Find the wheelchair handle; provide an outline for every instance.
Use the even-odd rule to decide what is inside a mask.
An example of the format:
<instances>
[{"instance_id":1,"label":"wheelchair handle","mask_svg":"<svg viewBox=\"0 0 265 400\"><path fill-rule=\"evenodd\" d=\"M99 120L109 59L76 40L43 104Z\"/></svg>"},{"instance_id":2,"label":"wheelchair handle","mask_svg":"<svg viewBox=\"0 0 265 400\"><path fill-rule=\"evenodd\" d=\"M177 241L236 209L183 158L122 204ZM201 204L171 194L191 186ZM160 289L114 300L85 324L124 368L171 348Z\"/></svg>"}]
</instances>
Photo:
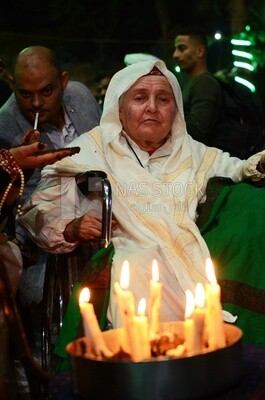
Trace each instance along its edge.
<instances>
[{"instance_id":1,"label":"wheelchair handle","mask_svg":"<svg viewBox=\"0 0 265 400\"><path fill-rule=\"evenodd\" d=\"M102 203L102 238L104 246L105 247L109 246L111 236L111 232L112 212L112 195L111 186L109 181L107 178L103 178L102 181L103 205Z\"/></svg>"}]
</instances>

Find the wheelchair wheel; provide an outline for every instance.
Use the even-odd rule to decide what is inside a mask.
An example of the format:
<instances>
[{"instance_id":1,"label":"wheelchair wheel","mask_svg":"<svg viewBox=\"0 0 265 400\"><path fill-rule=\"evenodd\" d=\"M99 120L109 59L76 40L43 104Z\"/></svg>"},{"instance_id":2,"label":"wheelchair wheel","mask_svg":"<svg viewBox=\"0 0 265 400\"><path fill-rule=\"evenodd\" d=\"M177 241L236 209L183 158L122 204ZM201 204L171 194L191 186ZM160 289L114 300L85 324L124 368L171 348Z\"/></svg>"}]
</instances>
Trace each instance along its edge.
<instances>
[{"instance_id":1,"label":"wheelchair wheel","mask_svg":"<svg viewBox=\"0 0 265 400\"><path fill-rule=\"evenodd\" d=\"M47 371L54 373L56 364L56 357L53 353L54 347L58 337L72 290L74 283L77 282L79 274L79 268L74 255L51 255L47 263L45 277L43 297L42 324L42 338L41 349L42 367Z\"/></svg>"},{"instance_id":2,"label":"wheelchair wheel","mask_svg":"<svg viewBox=\"0 0 265 400\"><path fill-rule=\"evenodd\" d=\"M51 254L48 259L46 267L43 295L42 308L41 351L42 367L47 371L54 373L56 368L57 358L53 352L57 339L61 329L66 311L74 285L79 280L81 272L87 262L91 257L100 247L101 243L87 243L86 245L80 246L72 253L62 254Z\"/></svg>"}]
</instances>

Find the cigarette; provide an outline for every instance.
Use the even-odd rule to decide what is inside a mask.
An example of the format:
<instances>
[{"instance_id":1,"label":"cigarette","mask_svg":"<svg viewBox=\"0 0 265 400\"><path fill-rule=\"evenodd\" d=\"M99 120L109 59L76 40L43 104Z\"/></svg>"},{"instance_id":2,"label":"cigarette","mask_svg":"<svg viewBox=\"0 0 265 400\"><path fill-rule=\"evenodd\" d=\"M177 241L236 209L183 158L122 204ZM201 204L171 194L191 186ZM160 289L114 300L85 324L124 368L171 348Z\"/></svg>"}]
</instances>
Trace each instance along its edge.
<instances>
[{"instance_id":1,"label":"cigarette","mask_svg":"<svg viewBox=\"0 0 265 400\"><path fill-rule=\"evenodd\" d=\"M34 130L36 130L38 125L39 112L36 112L36 114L34 124Z\"/></svg>"}]
</instances>

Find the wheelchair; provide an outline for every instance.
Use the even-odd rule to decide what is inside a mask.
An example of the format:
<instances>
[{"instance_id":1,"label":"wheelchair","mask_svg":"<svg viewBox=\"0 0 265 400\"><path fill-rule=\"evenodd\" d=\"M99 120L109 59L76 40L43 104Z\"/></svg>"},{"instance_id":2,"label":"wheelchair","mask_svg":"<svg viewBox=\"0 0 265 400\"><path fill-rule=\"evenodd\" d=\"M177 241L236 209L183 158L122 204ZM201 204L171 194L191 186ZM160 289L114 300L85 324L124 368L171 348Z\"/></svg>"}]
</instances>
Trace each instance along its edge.
<instances>
[{"instance_id":1,"label":"wheelchair","mask_svg":"<svg viewBox=\"0 0 265 400\"><path fill-rule=\"evenodd\" d=\"M99 250L109 245L110 241L112 205L112 199L111 186L106 174L101 171L89 171L76 176L76 182L78 187L82 194L91 200L96 198L100 199L102 210L102 235L100 240L95 240L80 244L73 252L64 254L50 254L46 266L43 294L42 309L41 350L41 356L42 368L50 373L54 373L56 369L56 356L52 353L63 323L64 318L71 294L74 286L79 280L86 262Z\"/></svg>"}]
</instances>

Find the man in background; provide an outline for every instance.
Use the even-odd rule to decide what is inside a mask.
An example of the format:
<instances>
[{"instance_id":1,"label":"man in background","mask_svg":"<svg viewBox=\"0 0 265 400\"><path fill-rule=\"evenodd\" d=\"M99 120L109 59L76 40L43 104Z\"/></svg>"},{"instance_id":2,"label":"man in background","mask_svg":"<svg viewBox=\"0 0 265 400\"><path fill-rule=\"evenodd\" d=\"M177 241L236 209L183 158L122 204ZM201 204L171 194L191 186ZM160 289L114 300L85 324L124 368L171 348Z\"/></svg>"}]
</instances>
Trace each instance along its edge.
<instances>
[{"instance_id":1,"label":"man in background","mask_svg":"<svg viewBox=\"0 0 265 400\"><path fill-rule=\"evenodd\" d=\"M179 31L175 39L175 50L172 57L176 60L181 70L187 74L188 80L183 89L183 97L184 111L187 128L188 133L195 139L207 145L211 145L211 136L213 133L213 129L217 122L220 116L222 108L222 92L218 81L208 72L207 63L207 39L204 33L198 30L191 28L185 28Z\"/></svg>"}]
</instances>

